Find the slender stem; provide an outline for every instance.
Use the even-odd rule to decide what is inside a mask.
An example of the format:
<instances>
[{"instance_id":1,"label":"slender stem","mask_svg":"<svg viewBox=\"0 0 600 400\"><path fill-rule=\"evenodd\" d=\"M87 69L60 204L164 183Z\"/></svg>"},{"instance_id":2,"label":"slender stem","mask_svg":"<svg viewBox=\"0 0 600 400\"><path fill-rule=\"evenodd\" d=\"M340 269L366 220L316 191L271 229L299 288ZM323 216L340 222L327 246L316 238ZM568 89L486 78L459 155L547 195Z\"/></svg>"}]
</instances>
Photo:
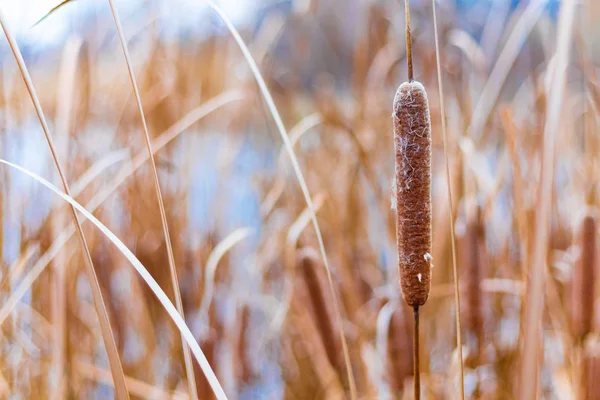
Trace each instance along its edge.
<instances>
[{"instance_id":1,"label":"slender stem","mask_svg":"<svg viewBox=\"0 0 600 400\"><path fill-rule=\"evenodd\" d=\"M221 18L226 25L240 49L245 57L259 87L259 89L271 113L283 141L291 163L309 210L323 262L326 272L329 289L332 294L334 313L339 326L343 326L343 322L342 318L336 289L335 288L332 273L327 256L323 239L315 211L315 207L312 200L303 174L281 117L278 111L272 96L260 71L250 51L231 21L223 11L211 0L204 0ZM347 343L343 329L340 329L340 336L350 391L350 396L351 400L357 400L358 396Z\"/></svg>"},{"instance_id":2,"label":"slender stem","mask_svg":"<svg viewBox=\"0 0 600 400\"><path fill-rule=\"evenodd\" d=\"M115 7L112 0L108 0L124 55L136 101L141 119L147 151L149 156L154 186L158 204L167 253L170 275L176 307L180 315L185 319L182 299L177 274L167 218L160 186L157 169L152 148L152 142L150 137L141 99L128 49L122 27ZM188 388L191 399L197 399L198 397L196 382L193 366L192 358L189 346L185 343L185 339L182 334L182 347Z\"/></svg>"},{"instance_id":3,"label":"slender stem","mask_svg":"<svg viewBox=\"0 0 600 400\"><path fill-rule=\"evenodd\" d=\"M544 296L548 273L547 268L548 242L550 235L551 218L553 207L554 172L556 152L556 139L560 132L563 114L561 110L563 106L569 61L576 1L566 1L561 3L556 38L556 46L552 79L552 84L547 94L548 102L543 138L542 159L536 209L536 222L531 264L524 303L525 309L523 325L523 351L520 375L522 379L519 399L534 399L539 391L541 339L541 328L545 305L545 300Z\"/></svg>"},{"instance_id":4,"label":"slender stem","mask_svg":"<svg viewBox=\"0 0 600 400\"><path fill-rule=\"evenodd\" d=\"M451 239L454 293L456 312L457 348L460 368L459 373L460 382L459 383L461 399L465 399L464 388L464 369L462 345L461 323L460 312L460 302L459 277L457 267L457 263L454 222L454 213L450 169L448 155L448 144L445 107L444 103L443 86L440 57L435 0L432 0L433 19L436 56L436 62L438 82L440 105L443 142L446 174L448 202L449 202L449 220Z\"/></svg>"},{"instance_id":5,"label":"slender stem","mask_svg":"<svg viewBox=\"0 0 600 400\"><path fill-rule=\"evenodd\" d=\"M420 400L420 376L419 353L419 308L415 306L413 310L414 314L414 321L413 344L413 360L414 382L414 400Z\"/></svg>"},{"instance_id":6,"label":"slender stem","mask_svg":"<svg viewBox=\"0 0 600 400\"><path fill-rule=\"evenodd\" d=\"M108 314L89 248L74 206L70 208L72 218L82 246L85 259L85 272L90 285L93 303L96 310L103 340L107 354L115 386L115 398L119 400L127 400L129 397L119 354L114 337ZM4 15L0 11L0 26L3 30L24 82L37 115L57 171L65 192L69 197L71 194L67 179L60 161L40 102L18 44L6 24ZM1 316L0 319L7 317Z\"/></svg>"},{"instance_id":7,"label":"slender stem","mask_svg":"<svg viewBox=\"0 0 600 400\"><path fill-rule=\"evenodd\" d=\"M408 71L408 81L411 82L413 81L413 73L412 50L412 37L410 27L410 19L409 0L405 0L405 13L406 35L406 48Z\"/></svg>"}]
</instances>

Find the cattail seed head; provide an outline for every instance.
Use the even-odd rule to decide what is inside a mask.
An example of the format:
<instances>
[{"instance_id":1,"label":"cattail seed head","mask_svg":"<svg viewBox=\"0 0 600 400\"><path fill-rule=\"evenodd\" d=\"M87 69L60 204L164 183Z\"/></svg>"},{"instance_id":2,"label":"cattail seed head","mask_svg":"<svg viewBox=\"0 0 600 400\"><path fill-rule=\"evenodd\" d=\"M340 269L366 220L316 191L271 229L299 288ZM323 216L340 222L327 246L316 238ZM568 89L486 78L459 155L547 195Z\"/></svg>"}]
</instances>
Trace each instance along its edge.
<instances>
[{"instance_id":1,"label":"cattail seed head","mask_svg":"<svg viewBox=\"0 0 600 400\"><path fill-rule=\"evenodd\" d=\"M431 234L431 131L429 107L426 92L421 83L413 81L401 84L395 96L393 117L394 125L395 165L395 191L397 218L396 223L397 243L401 286L404 299L412 308L422 306L428 298L430 287L432 241Z\"/></svg>"},{"instance_id":2,"label":"cattail seed head","mask_svg":"<svg viewBox=\"0 0 600 400\"><path fill-rule=\"evenodd\" d=\"M413 339L412 314L405 306L401 306L392 314L388 331L387 357L389 374L389 383L393 393L401 393L404 389L405 380L413 375L413 359L411 356Z\"/></svg>"},{"instance_id":3,"label":"cattail seed head","mask_svg":"<svg viewBox=\"0 0 600 400\"><path fill-rule=\"evenodd\" d=\"M572 325L575 336L581 339L592 330L592 325L594 313L594 292L597 258L597 247L596 234L597 226L596 217L592 214L588 213L583 218L578 228L577 241L579 242L580 254L574 267L573 274L571 291Z\"/></svg>"},{"instance_id":4,"label":"cattail seed head","mask_svg":"<svg viewBox=\"0 0 600 400\"><path fill-rule=\"evenodd\" d=\"M306 247L298 254L300 269L300 277L304 280L309 296L310 305L312 308L316 326L321 335L321 338L329 361L334 368L339 370L343 365L342 353L339 341L339 336L333 323L331 308L327 293L325 287L324 277L319 272L319 266L320 258L318 252L310 247Z\"/></svg>"},{"instance_id":5,"label":"cattail seed head","mask_svg":"<svg viewBox=\"0 0 600 400\"><path fill-rule=\"evenodd\" d=\"M485 228L482 208L476 201L469 199L465 205L465 215L456 231L459 257L462 267L462 281L464 285L464 291L463 302L461 306L461 312L464 317L464 325L469 337L476 341L476 352L473 352L473 362L478 363L478 358L481 356L484 336L483 294L481 290L481 282L484 277L486 268Z\"/></svg>"}]
</instances>

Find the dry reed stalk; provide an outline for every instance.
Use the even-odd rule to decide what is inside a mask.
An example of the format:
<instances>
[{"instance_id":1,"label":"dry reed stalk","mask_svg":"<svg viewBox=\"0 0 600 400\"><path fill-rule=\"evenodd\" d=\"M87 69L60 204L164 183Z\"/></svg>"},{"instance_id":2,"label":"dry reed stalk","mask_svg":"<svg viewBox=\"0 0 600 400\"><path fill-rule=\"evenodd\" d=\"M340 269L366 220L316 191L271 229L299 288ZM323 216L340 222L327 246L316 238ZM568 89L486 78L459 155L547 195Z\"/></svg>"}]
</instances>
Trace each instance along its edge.
<instances>
[{"instance_id":1,"label":"dry reed stalk","mask_svg":"<svg viewBox=\"0 0 600 400\"><path fill-rule=\"evenodd\" d=\"M272 96L260 71L253 57L244 41L228 16L211 0L204 0L219 16L225 24L242 52L255 79L272 116L288 153L290 160L310 213L311 220L317 237L319 248L327 274L328 285L332 295L335 314L340 327L343 323L340 308L337 298L331 270L327 256L321 231L316 214L307 185L301 170L280 114L276 106ZM341 328L340 333L346 371L350 387L350 396L352 400L357 400L358 397L347 342L343 331Z\"/></svg>"},{"instance_id":2,"label":"dry reed stalk","mask_svg":"<svg viewBox=\"0 0 600 400\"><path fill-rule=\"evenodd\" d=\"M86 264L85 271L90 285L94 304L97 312L102 332L102 336L109 360L115 384L115 396L119 399L129 399L121 363L106 308L93 264L90 252L74 206L70 207L72 217L83 248ZM23 79L41 125L54 162L60 177L62 185L67 195L70 196L70 189L53 142L47 122L30 76L18 45L6 24L4 15L0 12L0 22Z\"/></svg>"},{"instance_id":3,"label":"dry reed stalk","mask_svg":"<svg viewBox=\"0 0 600 400\"><path fill-rule=\"evenodd\" d=\"M0 325L2 324L19 301L41 274L49 263L57 256L62 248L76 231L73 227L65 230L60 236L53 241L48 251L42 254L38 260L23 278L16 289L12 291L10 297L0 309ZM156 153L164 147L199 120L223 106L233 101L243 99L238 91L230 91L209 100L191 111L159 136L154 142L153 152ZM143 150L133 158L130 165L126 165L116 174L115 178L91 199L85 206L90 211L95 211L135 172L141 168L149 158L147 151ZM79 181L73 186L81 186ZM86 187L81 187L81 192ZM72 194L78 194L74 190Z\"/></svg>"},{"instance_id":4,"label":"dry reed stalk","mask_svg":"<svg viewBox=\"0 0 600 400\"><path fill-rule=\"evenodd\" d=\"M215 275L220 261L229 251L233 247L240 242L245 239L253 233L253 229L249 228L239 228L232 232L214 247L209 256L205 265L204 288L199 310L201 318L208 318L209 310L213 296L215 284Z\"/></svg>"},{"instance_id":5,"label":"dry reed stalk","mask_svg":"<svg viewBox=\"0 0 600 400\"><path fill-rule=\"evenodd\" d=\"M452 259L454 287L454 296L456 311L457 349L459 360L459 383L461 400L465 398L464 381L464 372L462 343L460 302L459 277L457 266L455 235L454 224L454 213L452 191L452 183L449 164L448 149L448 142L446 122L446 112L444 102L443 80L442 79L437 20L435 0L432 0L432 7L434 30L437 78L438 78L439 97L440 105L444 152L449 213L449 222L451 237Z\"/></svg>"},{"instance_id":6,"label":"dry reed stalk","mask_svg":"<svg viewBox=\"0 0 600 400\"><path fill-rule=\"evenodd\" d=\"M215 371L218 371L221 366L217 351L219 343L219 339L225 336L222 322L218 319L215 302L210 304L208 311L208 315L205 324L209 333L199 339L199 343L204 350L208 362ZM215 398L214 393L210 385L210 383L197 367L194 365L198 373L196 373L197 387L200 399L209 399L211 400Z\"/></svg>"},{"instance_id":7,"label":"dry reed stalk","mask_svg":"<svg viewBox=\"0 0 600 400\"><path fill-rule=\"evenodd\" d=\"M478 137L482 133L499 95L503 85L521 49L524 42L528 37L545 8L549 0L535 0L528 3L526 8L515 25L491 72L478 100L473 111L470 123L468 129L468 136L474 138Z\"/></svg>"},{"instance_id":8,"label":"dry reed stalk","mask_svg":"<svg viewBox=\"0 0 600 400\"><path fill-rule=\"evenodd\" d=\"M54 325L52 353L55 384L51 385L50 392L50 399L61 399L65 397L68 379L66 358L67 336L67 312L66 303L67 299L66 286L66 269L67 261L62 252L55 260L55 280L53 300L53 313ZM59 80L59 90L57 102L57 152L60 160L68 158L72 115L72 109L74 101L76 72L79 59L79 53L82 43L82 39L76 36L69 39L65 45ZM66 216L62 208L57 211L56 216L53 220L53 227L54 237L58 237L66 224Z\"/></svg>"},{"instance_id":9,"label":"dry reed stalk","mask_svg":"<svg viewBox=\"0 0 600 400\"><path fill-rule=\"evenodd\" d=\"M264 199L260 207L262 216L267 217L275 207L275 205L283 193L285 186L285 178L283 173L284 169L285 149L283 146L279 151L279 155L277 159L277 171L279 172L272 187L264 197ZM313 128L322 123L321 117L318 114L314 113L303 118L294 125L289 133L290 143L293 148L304 135Z\"/></svg>"},{"instance_id":10,"label":"dry reed stalk","mask_svg":"<svg viewBox=\"0 0 600 400\"><path fill-rule=\"evenodd\" d=\"M388 200L385 196L376 173L372 167L373 163L369 154L359 139L355 126L359 125L359 121L354 121L345 116L343 112L340 108L330 85L321 85L318 90L315 101L318 110L322 117L322 125L338 128L349 137L358 154L359 165L364 173L367 182L371 188L378 204L381 208L382 214L386 215L388 208ZM394 234L394 226L390 225L390 234Z\"/></svg>"},{"instance_id":11,"label":"dry reed stalk","mask_svg":"<svg viewBox=\"0 0 600 400\"><path fill-rule=\"evenodd\" d=\"M578 227L577 241L580 249L580 255L574 266L571 288L571 314L572 320L571 324L574 334L578 341L582 341L587 334L591 332L593 327L594 305L595 298L594 291L597 263L597 223L595 215L591 213L587 213L581 221Z\"/></svg>"},{"instance_id":12,"label":"dry reed stalk","mask_svg":"<svg viewBox=\"0 0 600 400\"><path fill-rule=\"evenodd\" d=\"M501 122L505 133L506 141L513 170L512 180L513 184L512 191L516 214L513 218L516 222L519 241L519 248L521 269L523 281L526 279L526 267L528 264L527 256L531 253L528 251L530 247L528 243L529 239L528 230L526 209L524 204L525 188L525 184L519 156L517 139L518 135L517 129L514 123L512 108L506 107L501 110Z\"/></svg>"},{"instance_id":13,"label":"dry reed stalk","mask_svg":"<svg viewBox=\"0 0 600 400\"><path fill-rule=\"evenodd\" d=\"M16 261L8 268L10 273L0 281L0 287L3 291L10 292L10 286L11 282L16 282L23 278L22 277L21 274L25 268L29 265L29 263L34 256L38 257L40 249L38 245L28 245L23 248L18 257Z\"/></svg>"},{"instance_id":14,"label":"dry reed stalk","mask_svg":"<svg viewBox=\"0 0 600 400\"><path fill-rule=\"evenodd\" d=\"M125 38L118 15L112 0L108 0L124 55L142 123L145 142L149 155L152 172L152 176L160 213L161 223L167 251L168 261L171 281L176 307L180 315L184 318L184 312L178 280L173 250L170 235L167 218L159 181L157 169L152 148L152 141L148 129L141 99L128 49ZM184 361L189 392L192 399L198 398L191 353L183 337L181 338L183 349Z\"/></svg>"},{"instance_id":15,"label":"dry reed stalk","mask_svg":"<svg viewBox=\"0 0 600 400\"><path fill-rule=\"evenodd\" d=\"M61 191L49 182L43 178L29 170L16 164L0 158L0 163L9 167L33 179L71 205L98 228L109 241L117 248L120 253L126 257L129 262L140 276L151 289L181 333L190 347L198 363L218 400L226 400L227 398L218 380L204 354L184 320L166 294L151 275L146 268L124 243L110 230L92 214L88 211L79 203L70 196Z\"/></svg>"},{"instance_id":16,"label":"dry reed stalk","mask_svg":"<svg viewBox=\"0 0 600 400\"><path fill-rule=\"evenodd\" d=\"M552 194L554 173L555 141L561 121L561 107L565 90L566 78L566 71L568 65L575 5L575 1L571 0L561 4L557 34L557 44L555 56L554 72L552 76L552 86L548 97L549 101L545 122L541 172L535 232L535 238L530 278L527 282L528 286L527 290L523 328L523 354L520 377L527 377L522 380L520 387L520 399L524 400L533 399L536 395L538 384L539 359L542 354L539 349L542 317L544 306L544 290L546 279L546 262L550 225L550 215L552 208Z\"/></svg>"},{"instance_id":17,"label":"dry reed stalk","mask_svg":"<svg viewBox=\"0 0 600 400\"><path fill-rule=\"evenodd\" d=\"M287 232L284 247L283 261L285 269L289 272L284 279L284 299L268 327L266 337L270 336L272 331L278 331L280 327L285 321L285 316L293 299L293 274L296 270L297 255L298 241L302 233L311 220L311 211L307 206L291 225ZM318 212L322 206L326 199L326 195L322 193L318 193L312 201L314 212Z\"/></svg>"},{"instance_id":18,"label":"dry reed stalk","mask_svg":"<svg viewBox=\"0 0 600 400\"><path fill-rule=\"evenodd\" d=\"M179 391L168 392L152 385L129 376L125 376L129 391L133 395L142 399L154 400L159 398L163 399L180 400L186 400L190 398L187 393ZM109 371L85 361L85 360L76 357L73 364L76 372L81 378L112 386L113 382Z\"/></svg>"},{"instance_id":19,"label":"dry reed stalk","mask_svg":"<svg viewBox=\"0 0 600 400\"><path fill-rule=\"evenodd\" d=\"M448 34L448 44L451 44L457 47L465 56L477 74L482 74L486 72L488 68L488 62L484 50L470 34L461 29L452 29Z\"/></svg>"}]
</instances>

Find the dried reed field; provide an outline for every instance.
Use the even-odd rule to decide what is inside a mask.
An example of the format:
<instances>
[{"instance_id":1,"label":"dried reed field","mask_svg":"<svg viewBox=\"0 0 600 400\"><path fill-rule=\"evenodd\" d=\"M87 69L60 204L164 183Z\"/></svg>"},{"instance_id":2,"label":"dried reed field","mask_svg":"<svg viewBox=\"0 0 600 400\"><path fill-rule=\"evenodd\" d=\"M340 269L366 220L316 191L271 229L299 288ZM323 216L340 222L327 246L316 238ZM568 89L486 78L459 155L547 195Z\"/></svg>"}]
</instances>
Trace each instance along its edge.
<instances>
[{"instance_id":1,"label":"dried reed field","mask_svg":"<svg viewBox=\"0 0 600 400\"><path fill-rule=\"evenodd\" d=\"M593 0L324 0L252 1L245 22L233 22L218 1L198 0L207 7L193 29L164 20L165 7L185 7L174 0L146 0L133 9L120 0L57 1L33 29L42 32L58 22L58 15L93 6L57 43L42 47L22 39L0 9L0 292L0 399L415 399L600 399L600 320L598 259L600 157L600 2Z\"/></svg>"}]
</instances>

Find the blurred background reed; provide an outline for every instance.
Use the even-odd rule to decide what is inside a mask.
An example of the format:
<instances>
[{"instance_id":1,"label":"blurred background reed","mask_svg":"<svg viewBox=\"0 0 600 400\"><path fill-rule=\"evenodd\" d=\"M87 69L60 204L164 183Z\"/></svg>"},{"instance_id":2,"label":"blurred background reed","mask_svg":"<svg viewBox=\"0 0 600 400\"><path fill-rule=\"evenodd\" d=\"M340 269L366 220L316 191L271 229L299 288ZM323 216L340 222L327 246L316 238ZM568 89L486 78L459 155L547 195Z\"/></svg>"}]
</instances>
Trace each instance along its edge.
<instances>
[{"instance_id":1,"label":"blurred background reed","mask_svg":"<svg viewBox=\"0 0 600 400\"><path fill-rule=\"evenodd\" d=\"M392 102L397 86L406 79L403 0L256 0L220 2L239 29L261 71L288 130L317 211L336 291L331 293L307 208L272 118L240 50L219 17L199 1L115 1L130 50L153 145L170 230L186 320L230 399L338 399L350 396L339 332L347 339L353 373L360 399L412 399L412 311L403 302L399 291L394 214L390 201L393 171ZM439 0L437 10L448 132L462 306L466 396L481 399L518 399L524 328L524 307L535 236L546 114L561 3L553 0ZM58 1L0 1L21 47L57 145L74 197L96 216L130 248L168 294L172 296L167 255L140 118L107 0L72 0L35 25ZM0 326L0 398L113 398L112 379L85 271L84 257L65 204L34 181L4 166L0 167L0 315L7 313ZM600 314L597 283L600 88L598 78L600 26L600 2L578 1L556 147L541 340L539 397L546 399L600 399ZM189 398L180 334L154 296L124 258L94 226L83 224L107 307L132 399ZM415 78L427 87L431 109L433 150L433 272L431 298L421 310L421 380L425 399L457 399L458 369L450 239L431 1L411 0ZM40 125L6 40L0 41L0 157L26 167L54 183L59 183ZM214 396L199 367L195 370L200 400ZM342 325L334 318L333 295L341 305ZM14 301L18 287L27 290Z\"/></svg>"}]
</instances>

